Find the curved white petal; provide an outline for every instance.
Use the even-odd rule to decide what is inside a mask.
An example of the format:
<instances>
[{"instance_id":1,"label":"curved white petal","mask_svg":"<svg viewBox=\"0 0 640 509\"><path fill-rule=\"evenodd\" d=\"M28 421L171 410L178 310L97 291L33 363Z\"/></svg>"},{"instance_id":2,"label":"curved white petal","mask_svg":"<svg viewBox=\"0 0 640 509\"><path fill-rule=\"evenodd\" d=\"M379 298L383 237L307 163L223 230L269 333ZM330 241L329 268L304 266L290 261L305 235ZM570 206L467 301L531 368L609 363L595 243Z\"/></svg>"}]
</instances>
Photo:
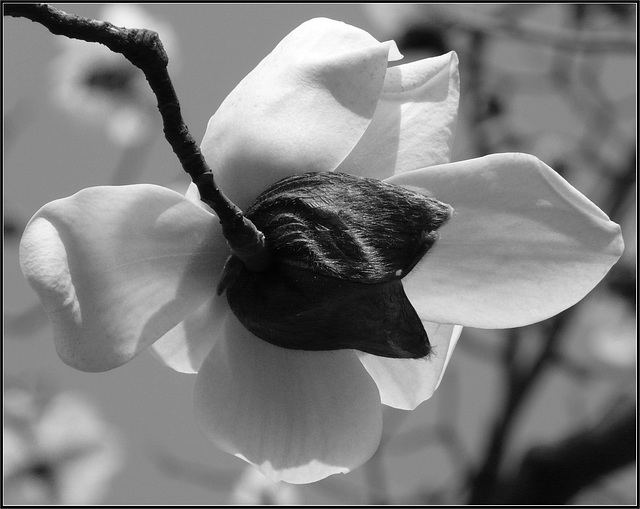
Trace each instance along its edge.
<instances>
[{"instance_id":1,"label":"curved white petal","mask_svg":"<svg viewBox=\"0 0 640 509\"><path fill-rule=\"evenodd\" d=\"M336 473L347 472L367 461L378 447L382 426L380 397L376 386L352 350L317 352L284 349L260 340L246 330L230 311L223 335L213 348L197 375L194 394L196 419L207 436L221 448L255 465L272 480L294 483L310 483Z\"/></svg>"},{"instance_id":2,"label":"curved white petal","mask_svg":"<svg viewBox=\"0 0 640 509\"><path fill-rule=\"evenodd\" d=\"M83 190L70 197L52 202L41 208L26 227L20 246L20 263L26 278L38 294L53 325L56 348L63 362L85 371L104 371L124 364L171 329L213 294L228 251L217 219L176 192L152 184L115 187L96 187Z\"/></svg>"},{"instance_id":3,"label":"curved white petal","mask_svg":"<svg viewBox=\"0 0 640 509\"><path fill-rule=\"evenodd\" d=\"M389 68L386 75L384 85L373 120L367 130L354 149L336 171L381 179L385 179L397 173L450 162L458 111L459 89L458 60L455 51L444 55Z\"/></svg>"},{"instance_id":4,"label":"curved white petal","mask_svg":"<svg viewBox=\"0 0 640 509\"><path fill-rule=\"evenodd\" d=\"M377 385L381 396L381 402L385 405L404 410L413 410L420 404L431 397L440 383L462 330L461 326L423 322L434 352L427 358L419 359L394 359L376 356L361 352L357 352L360 360Z\"/></svg>"},{"instance_id":5,"label":"curved white petal","mask_svg":"<svg viewBox=\"0 0 640 509\"><path fill-rule=\"evenodd\" d=\"M183 373L197 373L204 360L219 337L225 315L229 308L226 295L212 297L201 306L149 347L149 352L168 367Z\"/></svg>"},{"instance_id":6,"label":"curved white petal","mask_svg":"<svg viewBox=\"0 0 640 509\"><path fill-rule=\"evenodd\" d=\"M386 181L431 194L454 207L454 216L439 230L440 238L426 256L403 280L405 291L422 319L442 323L452 323L481 328L504 328L522 326L549 318L578 302L599 282L621 255L623 244L619 226L611 221L601 210L550 168L533 156L522 154L497 154L489 156L395 175Z\"/></svg>"},{"instance_id":7,"label":"curved white petal","mask_svg":"<svg viewBox=\"0 0 640 509\"><path fill-rule=\"evenodd\" d=\"M319 17L302 24L283 39L273 51L233 90L210 120L201 147L206 160L213 170L218 184L235 204L244 210L263 191L280 179L297 173L334 170L356 145L372 119L385 77L392 42L380 43L365 31L343 23Z\"/></svg>"}]
</instances>

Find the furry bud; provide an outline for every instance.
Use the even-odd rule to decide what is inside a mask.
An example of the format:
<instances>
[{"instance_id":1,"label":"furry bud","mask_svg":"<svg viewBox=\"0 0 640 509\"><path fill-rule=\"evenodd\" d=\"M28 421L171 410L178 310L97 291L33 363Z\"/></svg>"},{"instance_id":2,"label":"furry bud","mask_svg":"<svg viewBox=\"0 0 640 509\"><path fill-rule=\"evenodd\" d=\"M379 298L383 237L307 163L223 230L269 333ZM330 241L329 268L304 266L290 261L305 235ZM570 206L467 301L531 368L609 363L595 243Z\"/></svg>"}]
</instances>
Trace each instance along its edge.
<instances>
[{"instance_id":1,"label":"furry bud","mask_svg":"<svg viewBox=\"0 0 640 509\"><path fill-rule=\"evenodd\" d=\"M264 235L274 261L266 271L252 272L234 255L228 260L218 290L220 294L226 289L230 307L246 328L265 341L287 348L307 350L329 350L351 348L381 356L397 358L419 358L430 354L429 342L420 319L404 293L401 280L420 260L435 243L438 229L451 215L452 207L434 199L382 181L333 172L298 174L281 180L259 196L245 214Z\"/></svg>"}]
</instances>

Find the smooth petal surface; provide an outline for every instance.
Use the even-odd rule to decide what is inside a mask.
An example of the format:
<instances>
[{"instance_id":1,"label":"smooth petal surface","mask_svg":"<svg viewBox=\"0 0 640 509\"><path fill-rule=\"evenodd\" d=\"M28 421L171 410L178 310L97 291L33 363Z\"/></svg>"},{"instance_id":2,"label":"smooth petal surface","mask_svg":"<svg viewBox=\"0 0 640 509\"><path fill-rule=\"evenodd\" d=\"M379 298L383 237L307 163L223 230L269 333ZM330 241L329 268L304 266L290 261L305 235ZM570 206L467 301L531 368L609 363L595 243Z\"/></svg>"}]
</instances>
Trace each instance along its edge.
<instances>
[{"instance_id":1,"label":"smooth petal surface","mask_svg":"<svg viewBox=\"0 0 640 509\"><path fill-rule=\"evenodd\" d=\"M197 373L204 360L219 337L226 312L229 311L226 295L212 297L206 302L158 340L149 349L150 353L168 367L183 373Z\"/></svg>"},{"instance_id":2,"label":"smooth petal surface","mask_svg":"<svg viewBox=\"0 0 640 509\"><path fill-rule=\"evenodd\" d=\"M579 301L600 281L622 253L623 243L619 226L611 221L602 211L549 167L533 156L522 154L496 154L481 158L438 166L396 175L386 181L424 192L430 192L438 199L453 206L455 215L439 230L440 238L426 256L403 280L407 295L423 320L484 328L502 328L522 326L549 318Z\"/></svg>"},{"instance_id":3,"label":"smooth petal surface","mask_svg":"<svg viewBox=\"0 0 640 509\"><path fill-rule=\"evenodd\" d=\"M281 41L275 49L233 90L210 120L201 146L204 156L216 175L217 182L231 200L244 210L259 194L280 179L297 173L334 170L349 153L360 139L372 119L385 78L389 55L395 48L392 42L380 43L365 31L343 23L318 17L302 24Z\"/></svg>"},{"instance_id":4,"label":"smooth petal surface","mask_svg":"<svg viewBox=\"0 0 640 509\"><path fill-rule=\"evenodd\" d=\"M421 403L431 397L440 383L462 330L461 326L423 322L424 327L427 332L433 351L429 357L418 359L393 359L376 356L362 352L357 352L359 359L376 383L380 392L381 402L385 405L404 410L413 410Z\"/></svg>"},{"instance_id":5,"label":"smooth petal surface","mask_svg":"<svg viewBox=\"0 0 640 509\"><path fill-rule=\"evenodd\" d=\"M116 187L97 187L86 189L70 197L49 203L39 210L27 226L20 245L20 263L26 278L38 294L53 324L56 349L64 362L83 371L104 371L124 364L171 329L213 294L228 250L217 219L176 192L152 184Z\"/></svg>"},{"instance_id":6,"label":"smooth petal surface","mask_svg":"<svg viewBox=\"0 0 640 509\"><path fill-rule=\"evenodd\" d=\"M260 340L247 331L230 311L222 337L214 346L197 375L195 387L195 415L205 434L221 448L255 465L272 480L282 480L292 483L310 483L336 473L346 472L361 465L369 459L378 447L382 427L380 398L376 386L352 350L313 352L283 349Z\"/></svg>"},{"instance_id":7,"label":"smooth petal surface","mask_svg":"<svg viewBox=\"0 0 640 509\"><path fill-rule=\"evenodd\" d=\"M215 295L197 309L189 314L186 318L149 347L149 352L163 364L179 372L196 374L211 349L222 326L224 315L229 308L225 296L219 297ZM191 182L185 194L187 199L215 216L214 210L202 201L197 186Z\"/></svg>"},{"instance_id":8,"label":"smooth petal surface","mask_svg":"<svg viewBox=\"0 0 640 509\"><path fill-rule=\"evenodd\" d=\"M384 179L398 173L450 162L458 112L459 90L458 58L454 51L444 55L388 68L383 88L373 120L364 135L354 149L336 171L375 178Z\"/></svg>"}]
</instances>

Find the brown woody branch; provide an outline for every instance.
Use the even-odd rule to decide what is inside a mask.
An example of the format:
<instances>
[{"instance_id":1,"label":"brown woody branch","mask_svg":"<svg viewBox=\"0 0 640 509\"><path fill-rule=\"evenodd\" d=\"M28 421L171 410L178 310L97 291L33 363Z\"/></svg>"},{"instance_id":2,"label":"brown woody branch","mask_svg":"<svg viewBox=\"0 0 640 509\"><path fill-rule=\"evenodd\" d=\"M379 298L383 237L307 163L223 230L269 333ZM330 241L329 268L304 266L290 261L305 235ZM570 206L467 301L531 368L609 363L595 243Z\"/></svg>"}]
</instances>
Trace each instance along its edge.
<instances>
[{"instance_id":1,"label":"brown woody branch","mask_svg":"<svg viewBox=\"0 0 640 509\"><path fill-rule=\"evenodd\" d=\"M197 144L191 135L183 119L178 98L167 70L168 58L157 32L144 29L130 29L117 27L108 22L95 20L69 14L46 4L5 4L3 14L15 17L23 17L43 25L54 34L90 42L97 42L122 55L143 72L157 99L158 108L162 117L165 137L185 170L199 189L202 201L209 205L216 213L222 226L224 235L231 249L251 270L263 270L269 259L263 235L223 193L216 185L212 171L207 164Z\"/></svg>"}]
</instances>

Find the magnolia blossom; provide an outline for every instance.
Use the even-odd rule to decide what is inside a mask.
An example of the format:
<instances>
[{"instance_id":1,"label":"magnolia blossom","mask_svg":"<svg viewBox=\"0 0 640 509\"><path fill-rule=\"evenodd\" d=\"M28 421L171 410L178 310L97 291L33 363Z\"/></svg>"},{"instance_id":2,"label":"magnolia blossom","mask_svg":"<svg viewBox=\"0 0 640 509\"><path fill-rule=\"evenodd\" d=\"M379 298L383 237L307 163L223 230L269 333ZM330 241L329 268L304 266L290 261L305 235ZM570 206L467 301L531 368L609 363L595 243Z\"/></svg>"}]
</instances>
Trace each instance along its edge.
<instances>
[{"instance_id":1,"label":"magnolia blossom","mask_svg":"<svg viewBox=\"0 0 640 509\"><path fill-rule=\"evenodd\" d=\"M53 80L52 95L54 102L65 111L82 121L104 127L110 139L122 146L136 145L147 139L158 122L156 102L143 73L121 55L111 51L103 45L66 38L61 38L62 53L52 62L51 71ZM119 27L134 28L146 28L158 32L169 56L173 71L177 54L175 33L170 25L155 19L139 6L127 4L114 4L103 7L99 17Z\"/></svg>"},{"instance_id":2,"label":"magnolia blossom","mask_svg":"<svg viewBox=\"0 0 640 509\"><path fill-rule=\"evenodd\" d=\"M431 397L441 380L463 326L501 328L521 326L545 319L577 303L599 282L619 257L623 247L620 229L602 211L545 164L529 154L500 154L450 163L459 96L457 58L454 53L391 67L388 62L401 58L393 42L379 42L361 29L327 19L312 19L294 30L236 87L211 118L201 148L225 195L245 210L260 193L280 179L299 173L334 171L375 178L438 198L454 207L453 217L439 230L439 241L401 281L408 297L424 325L434 352L420 359L383 358L350 349L327 351L290 350L267 343L246 330L230 309L224 294L216 295L216 286L229 251L216 216L200 200L194 185L184 195L153 185L90 188L42 207L30 221L21 242L21 267L52 320L57 351L63 361L82 371L104 371L123 365L148 347L163 363L179 371L195 374L195 416L204 431L220 448L253 464L271 479L306 484L366 463L378 447L382 426L382 404L409 410Z\"/></svg>"},{"instance_id":3,"label":"magnolia blossom","mask_svg":"<svg viewBox=\"0 0 640 509\"><path fill-rule=\"evenodd\" d=\"M3 481L5 501L27 505L76 504L84 505L98 503L106 493L113 477L122 468L123 456L121 438L111 425L104 422L94 406L81 395L70 392L57 393L49 399L37 392L31 392L19 387L8 387L4 395L3 449Z\"/></svg>"}]
</instances>

